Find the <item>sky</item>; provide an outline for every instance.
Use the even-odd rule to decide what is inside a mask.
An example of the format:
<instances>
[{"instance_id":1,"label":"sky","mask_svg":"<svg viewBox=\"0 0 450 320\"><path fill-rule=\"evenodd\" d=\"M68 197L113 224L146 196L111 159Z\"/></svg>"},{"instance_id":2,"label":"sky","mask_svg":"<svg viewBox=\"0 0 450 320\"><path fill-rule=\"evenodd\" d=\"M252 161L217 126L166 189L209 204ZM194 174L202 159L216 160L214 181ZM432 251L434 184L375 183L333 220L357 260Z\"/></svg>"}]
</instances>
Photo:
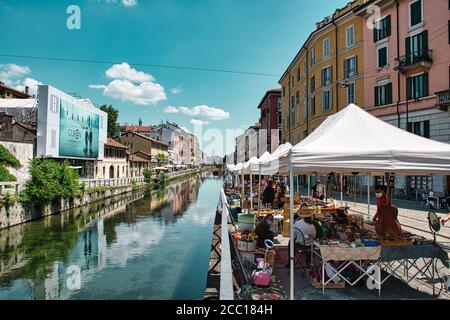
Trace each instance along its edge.
<instances>
[{"instance_id":1,"label":"sky","mask_svg":"<svg viewBox=\"0 0 450 320\"><path fill-rule=\"evenodd\" d=\"M220 145L213 153L220 155L234 151L234 140L217 142L212 137L216 131L229 138L259 121L258 104L267 90L279 87L278 81L318 21L346 4L348 0L83 0L76 1L54 0L0 0L0 29L2 33L2 44L0 48L0 80L18 88L39 83L48 84L68 93L91 99L97 105L110 104L118 109L120 123L137 124L141 117L145 125L153 125L168 120L179 124L205 141L203 149L209 144ZM62 58L95 61L103 63L87 63L12 57L3 55ZM155 65L258 73L263 75L164 68ZM75 4L80 10L79 20L72 8Z\"/></svg>"}]
</instances>

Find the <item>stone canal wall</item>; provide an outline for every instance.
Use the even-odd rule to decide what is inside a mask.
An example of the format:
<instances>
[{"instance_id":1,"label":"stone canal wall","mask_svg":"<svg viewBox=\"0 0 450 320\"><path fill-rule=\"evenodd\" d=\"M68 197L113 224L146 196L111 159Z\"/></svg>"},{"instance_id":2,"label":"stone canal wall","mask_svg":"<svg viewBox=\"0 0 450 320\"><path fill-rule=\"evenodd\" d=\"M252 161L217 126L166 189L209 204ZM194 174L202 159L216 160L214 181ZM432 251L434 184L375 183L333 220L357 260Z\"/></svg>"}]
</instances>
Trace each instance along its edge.
<instances>
[{"instance_id":1,"label":"stone canal wall","mask_svg":"<svg viewBox=\"0 0 450 320\"><path fill-rule=\"evenodd\" d=\"M69 210L84 206L91 203L112 197L132 192L132 185L126 186L106 188L96 189L86 191L83 196L71 199L63 199L52 204L46 205L42 208L32 207L26 207L21 203L17 201L8 206L2 206L0 212L0 230L51 215L60 213ZM140 185L140 187L144 187L144 185Z\"/></svg>"}]
</instances>

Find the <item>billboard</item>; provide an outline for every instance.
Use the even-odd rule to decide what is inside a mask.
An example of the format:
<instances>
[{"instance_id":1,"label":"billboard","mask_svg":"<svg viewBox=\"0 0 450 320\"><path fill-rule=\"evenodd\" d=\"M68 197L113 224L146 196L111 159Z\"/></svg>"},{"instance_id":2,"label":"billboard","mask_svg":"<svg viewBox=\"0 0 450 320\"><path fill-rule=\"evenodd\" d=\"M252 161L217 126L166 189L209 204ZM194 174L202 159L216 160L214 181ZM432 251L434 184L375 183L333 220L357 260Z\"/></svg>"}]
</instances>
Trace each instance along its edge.
<instances>
[{"instance_id":1,"label":"billboard","mask_svg":"<svg viewBox=\"0 0 450 320\"><path fill-rule=\"evenodd\" d=\"M39 157L40 155L56 158L67 158L93 160L103 160L104 156L104 145L107 140L107 114L94 106L89 100L79 99L65 93L47 85L39 85L38 108L38 127L37 150Z\"/></svg>"},{"instance_id":2,"label":"billboard","mask_svg":"<svg viewBox=\"0 0 450 320\"><path fill-rule=\"evenodd\" d=\"M59 142L59 157L98 158L99 140L99 115L75 105L63 99L60 99L60 119Z\"/></svg>"}]
</instances>

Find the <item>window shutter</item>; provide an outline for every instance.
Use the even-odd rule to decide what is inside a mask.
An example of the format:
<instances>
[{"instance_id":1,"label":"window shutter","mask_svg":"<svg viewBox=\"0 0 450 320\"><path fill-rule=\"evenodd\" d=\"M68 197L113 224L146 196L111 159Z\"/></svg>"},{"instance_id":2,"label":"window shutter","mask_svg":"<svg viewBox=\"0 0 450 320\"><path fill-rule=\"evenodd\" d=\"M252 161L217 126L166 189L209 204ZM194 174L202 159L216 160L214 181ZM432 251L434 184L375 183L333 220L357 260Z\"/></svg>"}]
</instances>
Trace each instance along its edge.
<instances>
[{"instance_id":1,"label":"window shutter","mask_svg":"<svg viewBox=\"0 0 450 320\"><path fill-rule=\"evenodd\" d=\"M424 97L427 97L429 94L429 75L430 74L427 73L423 74L423 91Z\"/></svg>"},{"instance_id":2,"label":"window shutter","mask_svg":"<svg viewBox=\"0 0 450 320\"><path fill-rule=\"evenodd\" d=\"M356 56L354 57L355 61L355 71L354 69L355 75L358 75L358 56Z\"/></svg>"},{"instance_id":3,"label":"window shutter","mask_svg":"<svg viewBox=\"0 0 450 320\"><path fill-rule=\"evenodd\" d=\"M373 34L374 42L377 42L378 40L378 28L377 30L378 25L375 21L374 25Z\"/></svg>"},{"instance_id":4,"label":"window shutter","mask_svg":"<svg viewBox=\"0 0 450 320\"><path fill-rule=\"evenodd\" d=\"M375 106L379 106L379 88L380 87L376 86L375 85L374 90Z\"/></svg>"},{"instance_id":5,"label":"window shutter","mask_svg":"<svg viewBox=\"0 0 450 320\"><path fill-rule=\"evenodd\" d=\"M411 37L407 37L405 40L405 43L406 53L407 59L411 54Z\"/></svg>"},{"instance_id":6,"label":"window shutter","mask_svg":"<svg viewBox=\"0 0 450 320\"><path fill-rule=\"evenodd\" d=\"M429 138L430 138L430 121L428 120L426 121L424 121L424 137Z\"/></svg>"},{"instance_id":7,"label":"window shutter","mask_svg":"<svg viewBox=\"0 0 450 320\"><path fill-rule=\"evenodd\" d=\"M413 129L412 131L413 125L413 123L408 122L407 125L407 131L411 133L412 133Z\"/></svg>"},{"instance_id":8,"label":"window shutter","mask_svg":"<svg viewBox=\"0 0 450 320\"><path fill-rule=\"evenodd\" d=\"M428 48L428 30L424 30L426 31L423 31L422 36L422 44L423 54L427 54Z\"/></svg>"},{"instance_id":9,"label":"window shutter","mask_svg":"<svg viewBox=\"0 0 450 320\"><path fill-rule=\"evenodd\" d=\"M386 37L391 36L391 15L390 15L386 17Z\"/></svg>"},{"instance_id":10,"label":"window shutter","mask_svg":"<svg viewBox=\"0 0 450 320\"><path fill-rule=\"evenodd\" d=\"M408 100L412 99L412 78L407 78L406 83L407 98Z\"/></svg>"},{"instance_id":11,"label":"window shutter","mask_svg":"<svg viewBox=\"0 0 450 320\"><path fill-rule=\"evenodd\" d=\"M392 102L392 83L388 83L386 86L386 104L391 104Z\"/></svg>"},{"instance_id":12,"label":"window shutter","mask_svg":"<svg viewBox=\"0 0 450 320\"><path fill-rule=\"evenodd\" d=\"M344 65L344 78L348 78L348 64L349 60L347 60L349 59L345 60Z\"/></svg>"}]
</instances>

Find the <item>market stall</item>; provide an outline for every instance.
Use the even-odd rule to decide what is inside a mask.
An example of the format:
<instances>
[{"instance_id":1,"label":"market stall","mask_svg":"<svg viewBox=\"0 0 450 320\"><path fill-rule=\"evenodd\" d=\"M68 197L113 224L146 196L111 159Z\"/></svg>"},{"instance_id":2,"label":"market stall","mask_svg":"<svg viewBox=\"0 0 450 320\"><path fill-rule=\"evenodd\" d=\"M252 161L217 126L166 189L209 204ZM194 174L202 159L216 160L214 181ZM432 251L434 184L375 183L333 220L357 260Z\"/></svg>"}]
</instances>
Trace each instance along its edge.
<instances>
[{"instance_id":1,"label":"market stall","mask_svg":"<svg viewBox=\"0 0 450 320\"><path fill-rule=\"evenodd\" d=\"M289 150L287 159L279 169L283 173L289 173L292 187L292 178L294 174L326 174L330 172L341 174L365 173L369 176L374 174L386 176L388 182L387 191L387 203L381 207L381 218L390 220L389 229L381 221L375 226L376 232L372 237L364 240L377 240L377 246L382 258L384 248L392 245L403 246L412 245L412 237L408 238L406 242L397 242L403 235L399 232L399 226L395 211L390 202L391 190L390 180L391 175L450 175L450 145L427 139L407 132L392 126L368 113L355 105L352 104L340 112L327 118L311 135ZM291 277L290 298L294 298L293 256L291 255ZM324 250L319 245L317 251L323 263L332 266L324 256ZM353 243L346 243L349 247L346 251L357 253L357 247L353 248ZM370 278L377 283L376 287L380 287L382 281L371 274ZM372 264L363 269L366 276L374 268ZM349 261L357 261L358 253L354 254ZM291 240L293 234L291 225ZM414 244L420 246L420 241ZM294 245L291 243L291 253ZM293 195L291 186L291 200ZM368 261L361 256L361 260ZM322 277L322 284L326 280ZM384 269L389 272L390 268ZM335 272L340 270L335 268ZM293 213L291 209L291 218Z\"/></svg>"}]
</instances>

